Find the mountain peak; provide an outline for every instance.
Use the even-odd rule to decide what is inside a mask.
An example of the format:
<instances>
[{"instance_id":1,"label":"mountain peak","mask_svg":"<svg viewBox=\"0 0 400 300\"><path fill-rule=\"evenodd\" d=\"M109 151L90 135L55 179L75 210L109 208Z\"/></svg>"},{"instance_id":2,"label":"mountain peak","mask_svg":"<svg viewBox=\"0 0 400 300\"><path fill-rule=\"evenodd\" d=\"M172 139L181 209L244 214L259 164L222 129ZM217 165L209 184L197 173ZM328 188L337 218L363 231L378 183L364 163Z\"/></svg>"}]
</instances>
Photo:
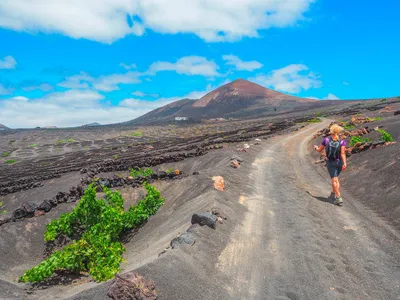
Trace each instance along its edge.
<instances>
[{"instance_id":1,"label":"mountain peak","mask_svg":"<svg viewBox=\"0 0 400 300\"><path fill-rule=\"evenodd\" d=\"M292 100L304 102L311 102L306 100L271 90L250 81L240 78L236 80L226 84L207 94L193 104L193 107L205 107L214 104L229 104L240 101L251 101L258 100L267 104L278 104L282 101L287 100Z\"/></svg>"}]
</instances>

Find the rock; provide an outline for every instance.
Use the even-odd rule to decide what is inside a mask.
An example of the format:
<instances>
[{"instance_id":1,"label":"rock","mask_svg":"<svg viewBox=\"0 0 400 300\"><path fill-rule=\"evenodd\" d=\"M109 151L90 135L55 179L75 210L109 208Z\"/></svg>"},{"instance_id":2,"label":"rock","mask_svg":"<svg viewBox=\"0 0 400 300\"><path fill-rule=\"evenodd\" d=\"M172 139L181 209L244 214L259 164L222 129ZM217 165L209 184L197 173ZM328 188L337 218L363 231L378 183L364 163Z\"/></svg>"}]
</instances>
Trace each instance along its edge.
<instances>
[{"instance_id":1,"label":"rock","mask_svg":"<svg viewBox=\"0 0 400 300\"><path fill-rule=\"evenodd\" d=\"M44 200L39 206L38 209L43 211L45 212L49 212L52 208L52 206L48 200Z\"/></svg>"},{"instance_id":2,"label":"rock","mask_svg":"<svg viewBox=\"0 0 400 300\"><path fill-rule=\"evenodd\" d=\"M244 144L243 148L245 149L249 149L250 147L250 145L248 144Z\"/></svg>"},{"instance_id":3,"label":"rock","mask_svg":"<svg viewBox=\"0 0 400 300\"><path fill-rule=\"evenodd\" d=\"M216 229L218 218L217 216L212 214L213 213L205 212L199 212L201 213L196 213L192 216L191 223L194 224L198 224L201 226L205 226L205 225L213 229Z\"/></svg>"},{"instance_id":4,"label":"rock","mask_svg":"<svg viewBox=\"0 0 400 300\"><path fill-rule=\"evenodd\" d=\"M240 165L238 161L234 160L232 162L231 160L230 166L233 168L240 168Z\"/></svg>"},{"instance_id":5,"label":"rock","mask_svg":"<svg viewBox=\"0 0 400 300\"><path fill-rule=\"evenodd\" d=\"M51 198L50 200L48 200L50 204L54 207L57 206L58 202L56 198L55 197Z\"/></svg>"},{"instance_id":6,"label":"rock","mask_svg":"<svg viewBox=\"0 0 400 300\"><path fill-rule=\"evenodd\" d=\"M153 300L157 299L157 295L155 291L155 286L154 282L148 281L138 274L133 272L129 272L121 275L117 275L115 279L112 281L107 294L111 299L118 300Z\"/></svg>"},{"instance_id":7,"label":"rock","mask_svg":"<svg viewBox=\"0 0 400 300\"><path fill-rule=\"evenodd\" d=\"M243 161L243 159L241 157L237 156L233 156L231 159L231 161L236 160L237 162L242 163Z\"/></svg>"},{"instance_id":8,"label":"rock","mask_svg":"<svg viewBox=\"0 0 400 300\"><path fill-rule=\"evenodd\" d=\"M192 246L196 241L196 240L192 233L190 233L186 232L172 240L170 244L173 250L174 249L178 248L181 245L186 244Z\"/></svg>"},{"instance_id":9,"label":"rock","mask_svg":"<svg viewBox=\"0 0 400 300\"><path fill-rule=\"evenodd\" d=\"M110 187L110 182L109 181L105 179L106 180L99 180L99 182L100 186L104 186L108 188Z\"/></svg>"},{"instance_id":10,"label":"rock","mask_svg":"<svg viewBox=\"0 0 400 300\"><path fill-rule=\"evenodd\" d=\"M400 115L400 110L398 110L394 112L394 115Z\"/></svg>"},{"instance_id":11,"label":"rock","mask_svg":"<svg viewBox=\"0 0 400 300\"><path fill-rule=\"evenodd\" d=\"M30 201L28 201L22 206L25 208L26 212L26 217L33 217L36 210L37 210L37 206L34 202Z\"/></svg>"},{"instance_id":12,"label":"rock","mask_svg":"<svg viewBox=\"0 0 400 300\"><path fill-rule=\"evenodd\" d=\"M194 175L197 176L195 175L200 175L200 173L196 171L197 172L193 172L193 176Z\"/></svg>"},{"instance_id":13,"label":"rock","mask_svg":"<svg viewBox=\"0 0 400 300\"><path fill-rule=\"evenodd\" d=\"M14 209L13 216L15 219L19 219L24 218L27 214L27 213L26 209L22 206L20 207L15 210Z\"/></svg>"},{"instance_id":14,"label":"rock","mask_svg":"<svg viewBox=\"0 0 400 300\"><path fill-rule=\"evenodd\" d=\"M257 142L261 142L261 139L256 138L255 141Z\"/></svg>"},{"instance_id":15,"label":"rock","mask_svg":"<svg viewBox=\"0 0 400 300\"><path fill-rule=\"evenodd\" d=\"M225 188L224 181L223 177L219 176L214 176L215 177L212 177L213 182L214 180L214 188L220 191L224 191Z\"/></svg>"},{"instance_id":16,"label":"rock","mask_svg":"<svg viewBox=\"0 0 400 300\"><path fill-rule=\"evenodd\" d=\"M4 215L0 215L0 226L11 221L12 220L12 216L9 214L2 214Z\"/></svg>"}]
</instances>

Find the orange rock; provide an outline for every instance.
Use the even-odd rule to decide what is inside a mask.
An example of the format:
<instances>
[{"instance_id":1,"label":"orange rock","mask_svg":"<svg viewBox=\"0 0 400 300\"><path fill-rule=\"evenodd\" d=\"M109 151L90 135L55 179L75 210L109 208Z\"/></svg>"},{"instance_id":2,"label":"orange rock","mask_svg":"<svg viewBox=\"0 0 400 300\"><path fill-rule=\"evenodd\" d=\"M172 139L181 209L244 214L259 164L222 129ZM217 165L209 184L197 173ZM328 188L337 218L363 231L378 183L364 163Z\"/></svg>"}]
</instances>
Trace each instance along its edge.
<instances>
[{"instance_id":1,"label":"orange rock","mask_svg":"<svg viewBox=\"0 0 400 300\"><path fill-rule=\"evenodd\" d=\"M222 176L214 176L215 177L212 177L213 182L214 180L214 187L215 189L220 191L224 191L225 187L224 180Z\"/></svg>"}]
</instances>

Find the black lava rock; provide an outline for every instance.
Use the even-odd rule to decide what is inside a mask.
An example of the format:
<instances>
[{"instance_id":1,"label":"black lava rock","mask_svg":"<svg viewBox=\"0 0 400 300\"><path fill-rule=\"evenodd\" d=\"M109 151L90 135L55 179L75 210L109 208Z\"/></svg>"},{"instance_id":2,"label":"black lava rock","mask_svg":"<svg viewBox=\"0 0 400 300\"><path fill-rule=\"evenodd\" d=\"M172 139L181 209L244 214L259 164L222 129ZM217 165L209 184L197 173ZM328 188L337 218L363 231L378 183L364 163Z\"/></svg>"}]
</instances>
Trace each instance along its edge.
<instances>
[{"instance_id":1,"label":"black lava rock","mask_svg":"<svg viewBox=\"0 0 400 300\"><path fill-rule=\"evenodd\" d=\"M193 175L200 175L200 173L196 171L197 172L193 172Z\"/></svg>"},{"instance_id":2,"label":"black lava rock","mask_svg":"<svg viewBox=\"0 0 400 300\"><path fill-rule=\"evenodd\" d=\"M194 224L200 224L198 225L203 226L205 225L213 229L216 229L217 222L218 220L217 216L207 212L199 212L201 213L196 213L192 216L191 223Z\"/></svg>"},{"instance_id":3,"label":"black lava rock","mask_svg":"<svg viewBox=\"0 0 400 300\"><path fill-rule=\"evenodd\" d=\"M181 245L185 244L190 245L192 246L196 241L196 240L192 233L188 233L186 232L171 241L170 246L171 244L172 249L176 249L177 248Z\"/></svg>"},{"instance_id":4,"label":"black lava rock","mask_svg":"<svg viewBox=\"0 0 400 300\"><path fill-rule=\"evenodd\" d=\"M26 213L26 217L33 217L34 214L37 209L37 205L33 202L31 201L26 202L23 206L25 208L27 215Z\"/></svg>"},{"instance_id":5,"label":"black lava rock","mask_svg":"<svg viewBox=\"0 0 400 300\"><path fill-rule=\"evenodd\" d=\"M13 211L13 217L16 219L20 219L26 217L27 213L26 209L22 206Z\"/></svg>"},{"instance_id":6,"label":"black lava rock","mask_svg":"<svg viewBox=\"0 0 400 300\"><path fill-rule=\"evenodd\" d=\"M43 211L45 212L49 212L52 208L52 206L49 201L45 200L39 205L38 209Z\"/></svg>"}]
</instances>

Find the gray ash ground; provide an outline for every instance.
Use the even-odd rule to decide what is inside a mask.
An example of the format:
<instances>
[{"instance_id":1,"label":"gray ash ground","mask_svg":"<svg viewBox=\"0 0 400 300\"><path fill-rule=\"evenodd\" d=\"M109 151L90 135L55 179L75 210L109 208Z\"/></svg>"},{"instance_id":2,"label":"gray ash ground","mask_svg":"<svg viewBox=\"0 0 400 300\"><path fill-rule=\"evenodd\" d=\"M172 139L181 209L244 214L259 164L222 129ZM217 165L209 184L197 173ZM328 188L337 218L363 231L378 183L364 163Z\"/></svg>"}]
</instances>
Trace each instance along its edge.
<instances>
[{"instance_id":1,"label":"gray ash ground","mask_svg":"<svg viewBox=\"0 0 400 300\"><path fill-rule=\"evenodd\" d=\"M155 184L167 201L157 214L126 241L125 263L121 265L122 272L135 270L147 279L154 281L159 299L355 299L399 299L398 270L392 267L400 264L398 229L398 183L399 144L354 154L349 160L349 169L342 175L348 201L355 205L341 211L321 200L330 193L326 171L319 165L314 165L310 154L302 147L304 139L316 132L320 125L301 123L311 116L293 113L275 120L252 120L196 125L186 127L100 128L59 131L13 131L1 134L0 150L22 149L1 160L17 159L16 165L0 165L0 188L3 193L0 197L8 214L29 200L39 204L46 199L52 199L60 192L67 194L84 180L93 177L112 178L116 175L126 177L130 166L150 166L157 172L172 168L184 171L185 176L169 180L154 180ZM75 202L65 200L43 216L17 220L0 226L1 263L0 268L0 299L108 299L107 292L110 283L97 284L87 277L75 278L60 276L51 283L34 288L17 283L17 277L43 260L47 249L43 239L46 223L73 209ZM378 112L393 104L398 111L400 103L366 102L354 107L347 107L334 117L341 120L358 113L374 116L383 116L382 120L368 125L381 125L399 140L399 115ZM197 242L170 249L170 241L188 231L193 213L210 211L215 209L228 218L214 230L206 226L194 228L190 233ZM143 190L128 184L117 188L122 193L127 205L135 204L143 195ZM223 193L214 189L212 176L224 176L226 189ZM243 161L239 169L230 168L231 158L239 156ZM70 138L79 141L60 145L56 141ZM245 142L251 144L248 152L239 152ZM342 108L321 112L324 115L338 113ZM316 198L308 196L309 184ZM139 129L144 136L132 136ZM29 145L37 141L37 145L30 149ZM254 141L259 136L262 143ZM222 144L223 149L213 149ZM51 147L60 151L48 151ZM357 209L365 215L356 214ZM355 241L359 247L352 248Z\"/></svg>"}]
</instances>

